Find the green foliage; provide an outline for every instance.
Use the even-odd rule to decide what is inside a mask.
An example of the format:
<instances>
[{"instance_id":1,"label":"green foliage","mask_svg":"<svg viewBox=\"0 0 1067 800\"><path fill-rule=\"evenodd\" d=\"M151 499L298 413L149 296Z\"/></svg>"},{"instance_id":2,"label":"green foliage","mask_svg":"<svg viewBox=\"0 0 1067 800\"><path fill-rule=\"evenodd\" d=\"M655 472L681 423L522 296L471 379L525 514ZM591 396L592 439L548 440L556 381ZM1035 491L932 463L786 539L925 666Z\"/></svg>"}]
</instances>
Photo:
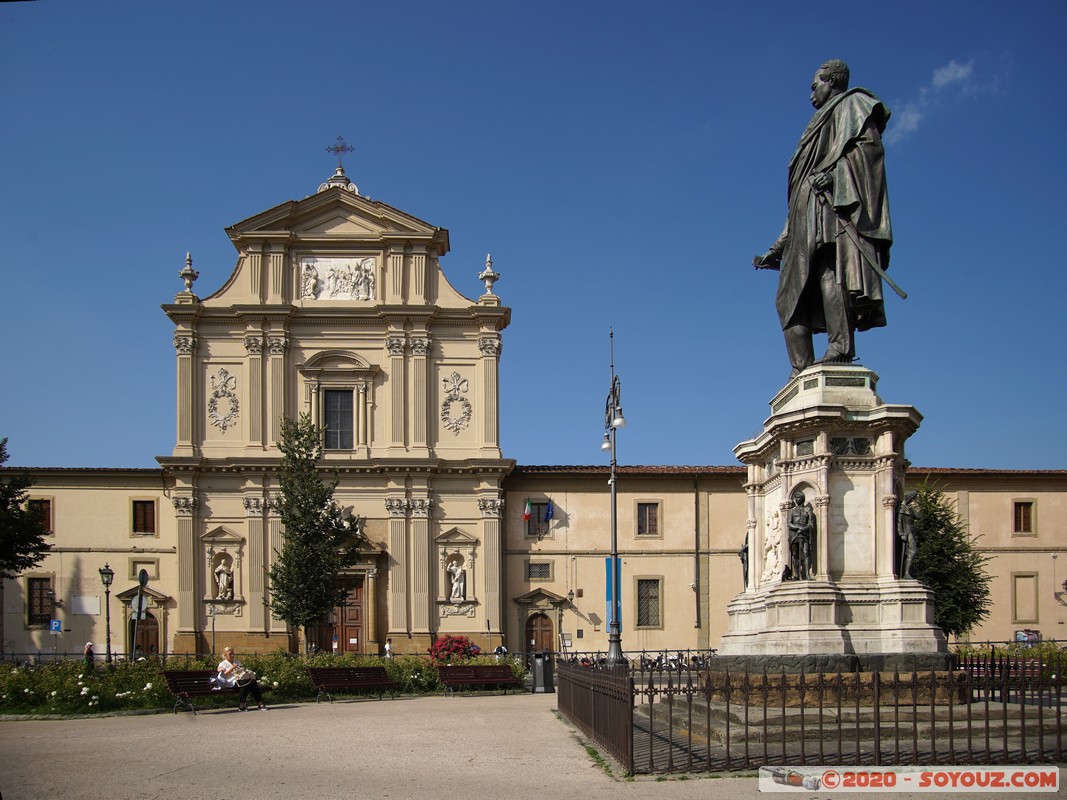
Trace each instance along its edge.
<instances>
[{"instance_id":1,"label":"green foliage","mask_svg":"<svg viewBox=\"0 0 1067 800\"><path fill-rule=\"evenodd\" d=\"M342 602L347 590L338 584L338 573L356 561L359 548L365 541L360 520L344 512L332 499L338 481L336 474L329 483L320 478L317 465L322 453L321 432L306 414L296 421L287 418L282 421L282 436L279 445L283 455L280 467L281 501L281 516L284 527L283 546L270 570L271 613L295 627L307 626L326 615Z\"/></svg>"},{"instance_id":2,"label":"green foliage","mask_svg":"<svg viewBox=\"0 0 1067 800\"><path fill-rule=\"evenodd\" d=\"M915 505L916 511L915 529L917 549L913 562L913 574L933 591L935 599L935 622L947 635L958 637L965 634L990 614L990 577L984 567L990 558L978 552L975 543L955 509L940 490L924 483L916 491Z\"/></svg>"},{"instance_id":3,"label":"green foliage","mask_svg":"<svg viewBox=\"0 0 1067 800\"><path fill-rule=\"evenodd\" d=\"M39 563L52 547L44 539L47 533L46 523L26 505L27 489L34 484L26 472L14 473L2 466L8 460L7 437L0 439L0 579L14 577Z\"/></svg>"},{"instance_id":4,"label":"green foliage","mask_svg":"<svg viewBox=\"0 0 1067 800\"><path fill-rule=\"evenodd\" d=\"M142 710L170 712L175 700L166 687L162 670L215 669L217 661L211 658L168 657L165 662L158 659L134 662L118 662L111 669L99 662L90 670L79 660L63 661L35 666L0 665L0 714L80 715ZM270 654L238 654L239 661L257 673L261 686L269 688L268 699L270 703L313 701L317 694L306 671L309 666L383 666L391 678L399 683L401 694L427 694L442 691L438 668L428 656L403 655L390 660L375 656L320 654L304 656L278 651ZM229 692L214 696L197 697L194 701L197 708L234 707L235 699ZM525 671L521 661L508 656L506 661L520 680ZM472 657L467 663L499 663L495 656ZM353 694L377 695L377 690L362 690Z\"/></svg>"}]
</instances>

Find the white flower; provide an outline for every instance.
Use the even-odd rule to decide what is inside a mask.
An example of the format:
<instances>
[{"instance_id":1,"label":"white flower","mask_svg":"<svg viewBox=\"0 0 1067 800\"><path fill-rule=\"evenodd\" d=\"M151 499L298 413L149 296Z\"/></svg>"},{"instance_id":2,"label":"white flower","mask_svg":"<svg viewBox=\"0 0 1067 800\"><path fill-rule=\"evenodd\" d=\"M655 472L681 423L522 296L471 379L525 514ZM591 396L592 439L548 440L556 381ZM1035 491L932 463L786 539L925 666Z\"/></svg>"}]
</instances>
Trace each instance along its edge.
<instances>
[{"instance_id":1,"label":"white flower","mask_svg":"<svg viewBox=\"0 0 1067 800\"><path fill-rule=\"evenodd\" d=\"M90 691L88 687L82 687L80 694L83 696L87 695Z\"/></svg>"},{"instance_id":2,"label":"white flower","mask_svg":"<svg viewBox=\"0 0 1067 800\"><path fill-rule=\"evenodd\" d=\"M97 701L99 698L99 697L95 695L91 697L93 701Z\"/></svg>"},{"instance_id":3,"label":"white flower","mask_svg":"<svg viewBox=\"0 0 1067 800\"><path fill-rule=\"evenodd\" d=\"M276 681L272 684L274 688L275 688L279 687L279 683L280 682Z\"/></svg>"},{"instance_id":4,"label":"white flower","mask_svg":"<svg viewBox=\"0 0 1067 800\"><path fill-rule=\"evenodd\" d=\"M151 690L153 688L153 684L150 682L146 684L144 688L145 691Z\"/></svg>"},{"instance_id":5,"label":"white flower","mask_svg":"<svg viewBox=\"0 0 1067 800\"><path fill-rule=\"evenodd\" d=\"M54 689L51 693L51 696L54 697L59 693L55 690Z\"/></svg>"},{"instance_id":6,"label":"white flower","mask_svg":"<svg viewBox=\"0 0 1067 800\"><path fill-rule=\"evenodd\" d=\"M84 676L84 672L83 674L79 674L78 679L81 680Z\"/></svg>"},{"instance_id":7,"label":"white flower","mask_svg":"<svg viewBox=\"0 0 1067 800\"><path fill-rule=\"evenodd\" d=\"M25 688L24 691L24 693L30 693L30 689L29 688Z\"/></svg>"}]
</instances>

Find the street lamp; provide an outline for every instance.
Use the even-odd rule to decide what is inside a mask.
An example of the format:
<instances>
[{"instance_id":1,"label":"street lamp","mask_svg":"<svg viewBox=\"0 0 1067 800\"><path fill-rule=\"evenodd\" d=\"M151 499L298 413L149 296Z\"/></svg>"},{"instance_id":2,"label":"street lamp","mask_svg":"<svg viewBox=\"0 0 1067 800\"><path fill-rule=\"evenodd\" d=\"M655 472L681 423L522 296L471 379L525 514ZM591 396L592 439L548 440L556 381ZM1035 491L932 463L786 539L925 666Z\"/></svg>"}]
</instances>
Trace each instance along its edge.
<instances>
[{"instance_id":1,"label":"street lamp","mask_svg":"<svg viewBox=\"0 0 1067 800\"><path fill-rule=\"evenodd\" d=\"M110 605L109 601L110 587L114 578L114 572L106 562L105 567L99 569L100 577L105 589L106 600L105 604L106 624L106 662L109 666L112 662L111 643L110 638L111 634L110 627Z\"/></svg>"},{"instance_id":2,"label":"street lamp","mask_svg":"<svg viewBox=\"0 0 1067 800\"><path fill-rule=\"evenodd\" d=\"M607 663L612 666L619 666L625 664L621 643L620 604L620 581L617 536L617 524L616 437L618 429L625 427L625 420L622 413L620 378L614 373L613 352L613 329L609 334L611 387L606 400L604 441L601 446L601 450L610 451L610 487L611 509L610 521L611 537L611 603L609 625L609 644L607 658Z\"/></svg>"}]
</instances>

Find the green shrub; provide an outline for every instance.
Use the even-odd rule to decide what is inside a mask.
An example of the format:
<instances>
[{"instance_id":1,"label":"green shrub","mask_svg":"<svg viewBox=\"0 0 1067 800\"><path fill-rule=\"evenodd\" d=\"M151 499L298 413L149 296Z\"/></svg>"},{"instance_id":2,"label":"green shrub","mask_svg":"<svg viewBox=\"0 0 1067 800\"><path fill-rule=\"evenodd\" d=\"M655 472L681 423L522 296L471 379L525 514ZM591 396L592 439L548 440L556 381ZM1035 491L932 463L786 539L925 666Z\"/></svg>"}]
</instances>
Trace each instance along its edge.
<instances>
[{"instance_id":1,"label":"green shrub","mask_svg":"<svg viewBox=\"0 0 1067 800\"><path fill-rule=\"evenodd\" d=\"M110 668L100 662L88 670L81 661L64 661L36 666L17 666L0 663L0 714L92 714L143 709L169 712L175 703L162 674L164 670L212 670L218 665L215 658L169 657L165 662L158 659L116 663ZM429 656L402 655L389 660L376 656L322 653L307 656L279 652L239 656L242 663L256 672L262 685L270 687L269 702L308 702L317 697L306 668L310 666L383 666L404 694L427 694L442 691L438 669ZM228 692L217 696L198 697L194 702L198 708L233 706L234 699ZM495 655L481 655L466 659L464 663L483 664L499 663ZM517 677L522 678L525 668L521 661L509 656L505 659ZM364 694L377 692L365 689Z\"/></svg>"}]
</instances>

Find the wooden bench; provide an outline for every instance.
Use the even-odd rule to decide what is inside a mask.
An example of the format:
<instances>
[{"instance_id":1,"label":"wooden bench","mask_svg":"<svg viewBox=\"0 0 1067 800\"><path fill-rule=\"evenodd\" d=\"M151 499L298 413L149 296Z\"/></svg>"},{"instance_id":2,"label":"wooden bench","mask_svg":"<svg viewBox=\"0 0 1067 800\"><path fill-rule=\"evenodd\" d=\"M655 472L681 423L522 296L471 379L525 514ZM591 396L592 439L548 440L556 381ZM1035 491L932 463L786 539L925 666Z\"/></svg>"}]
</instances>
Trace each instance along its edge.
<instances>
[{"instance_id":1,"label":"wooden bench","mask_svg":"<svg viewBox=\"0 0 1067 800\"><path fill-rule=\"evenodd\" d=\"M179 710L188 710L197 713L190 699L196 696L206 696L235 694L239 691L238 687L226 687L216 688L210 681L218 673L214 670L174 670L163 672L168 688L176 698L173 712L177 714ZM268 691L270 687L260 684L261 691Z\"/></svg>"},{"instance_id":2,"label":"wooden bench","mask_svg":"<svg viewBox=\"0 0 1067 800\"><path fill-rule=\"evenodd\" d=\"M1002 701L1013 690L1022 690L1033 687L1035 683L1040 682L1044 673L1044 664L1038 659L1022 657L1003 657L1005 658L967 659L959 667L969 675L972 690L989 692L990 694L999 693Z\"/></svg>"},{"instance_id":3,"label":"wooden bench","mask_svg":"<svg viewBox=\"0 0 1067 800\"><path fill-rule=\"evenodd\" d=\"M364 689L378 689L379 701L386 689L395 694L400 685L389 677L384 667L378 666L369 667L309 667L308 671L313 685L318 691L316 702L320 701L324 696L332 703L331 691L346 691Z\"/></svg>"},{"instance_id":4,"label":"wooden bench","mask_svg":"<svg viewBox=\"0 0 1067 800\"><path fill-rule=\"evenodd\" d=\"M441 680L446 691L454 693L458 686L502 686L506 695L508 687L520 686L520 681L515 676L510 666L505 664L494 664L490 665L443 665L438 668Z\"/></svg>"}]
</instances>

